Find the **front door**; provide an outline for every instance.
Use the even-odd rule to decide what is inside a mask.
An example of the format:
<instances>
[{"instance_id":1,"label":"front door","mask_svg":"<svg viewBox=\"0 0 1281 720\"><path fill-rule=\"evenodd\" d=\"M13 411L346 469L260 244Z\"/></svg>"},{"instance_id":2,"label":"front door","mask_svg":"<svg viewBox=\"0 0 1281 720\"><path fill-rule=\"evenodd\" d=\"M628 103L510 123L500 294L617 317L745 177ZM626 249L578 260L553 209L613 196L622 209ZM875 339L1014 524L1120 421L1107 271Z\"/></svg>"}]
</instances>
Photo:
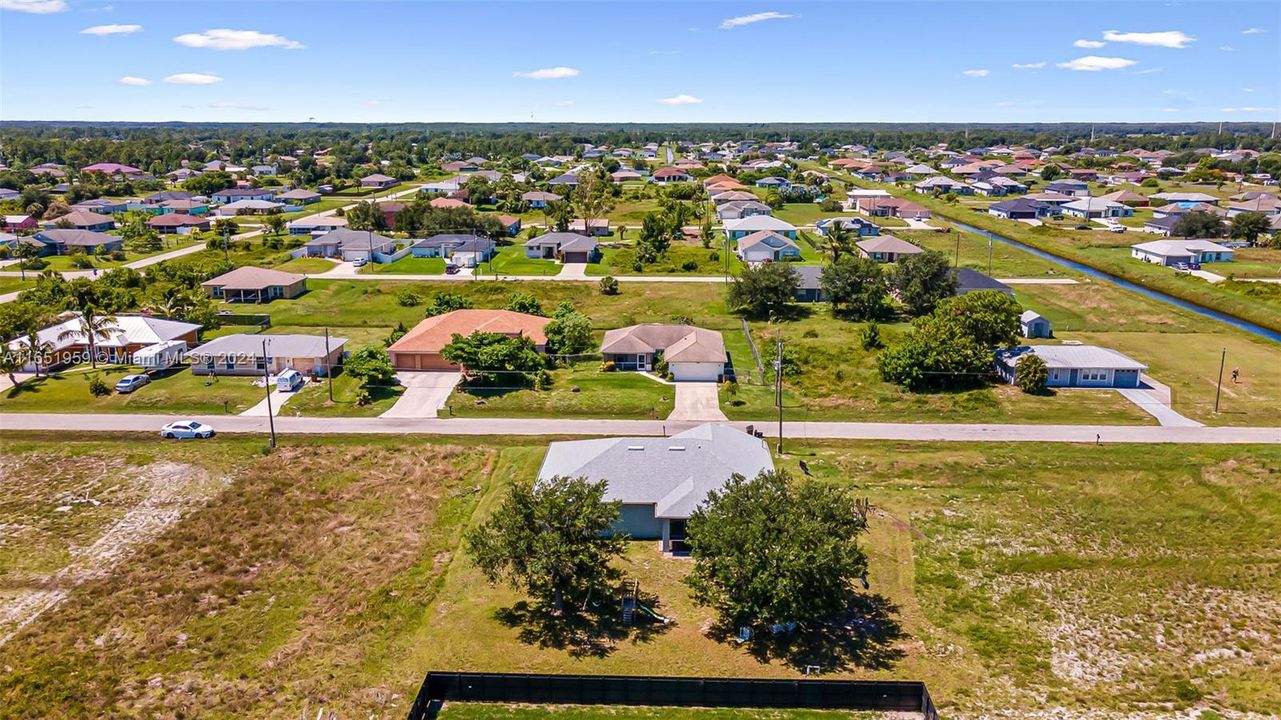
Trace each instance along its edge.
<instances>
[{"instance_id":1,"label":"front door","mask_svg":"<svg viewBox=\"0 0 1281 720\"><path fill-rule=\"evenodd\" d=\"M689 552L689 548L686 542L686 520L682 519L673 519L669 521L670 530L669 535L670 542L669 547L670 552L679 554Z\"/></svg>"},{"instance_id":2,"label":"front door","mask_svg":"<svg viewBox=\"0 0 1281 720\"><path fill-rule=\"evenodd\" d=\"M636 362L638 370L647 371L650 369L647 358L647 355L642 353L637 355Z\"/></svg>"}]
</instances>

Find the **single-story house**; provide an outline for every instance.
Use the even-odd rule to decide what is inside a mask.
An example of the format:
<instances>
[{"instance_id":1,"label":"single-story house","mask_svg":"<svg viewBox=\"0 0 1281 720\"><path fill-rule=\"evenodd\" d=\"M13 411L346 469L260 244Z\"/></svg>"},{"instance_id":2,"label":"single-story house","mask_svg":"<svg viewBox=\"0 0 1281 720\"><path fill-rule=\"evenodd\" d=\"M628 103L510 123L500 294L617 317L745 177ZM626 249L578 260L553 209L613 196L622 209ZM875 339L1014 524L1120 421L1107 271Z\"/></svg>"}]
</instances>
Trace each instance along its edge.
<instances>
[{"instance_id":1,"label":"single-story house","mask_svg":"<svg viewBox=\"0 0 1281 720\"><path fill-rule=\"evenodd\" d=\"M197 375L261 375L265 372L274 375L290 369L306 374L323 376L340 363L348 338L334 336L291 334L232 334L219 337L191 350L188 355L191 362L191 372ZM262 353L266 341L266 356Z\"/></svg>"},{"instance_id":2,"label":"single-story house","mask_svg":"<svg viewBox=\"0 0 1281 720\"><path fill-rule=\"evenodd\" d=\"M0 201L16 199L20 197L20 193L16 190L10 188L0 187Z\"/></svg>"},{"instance_id":3,"label":"single-story house","mask_svg":"<svg viewBox=\"0 0 1281 720\"><path fill-rule=\"evenodd\" d=\"M1013 290L1007 285L981 272L968 268L953 268L952 273L956 281L956 295L962 295L972 292L988 290L1000 292L1010 297L1014 296Z\"/></svg>"},{"instance_id":4,"label":"single-story house","mask_svg":"<svg viewBox=\"0 0 1281 720\"><path fill-rule=\"evenodd\" d=\"M1057 212L1056 208L1050 204L1024 197L1021 197L994 203L988 207L988 213L994 216L1006 219L1018 220L1029 219L1038 219L1052 215Z\"/></svg>"},{"instance_id":5,"label":"single-story house","mask_svg":"<svg viewBox=\"0 0 1281 720\"><path fill-rule=\"evenodd\" d=\"M395 228L397 219L400 213L409 207L406 203L395 201L376 203L377 209L382 212L385 223L388 228Z\"/></svg>"},{"instance_id":6,"label":"single-story house","mask_svg":"<svg viewBox=\"0 0 1281 720\"><path fill-rule=\"evenodd\" d=\"M827 302L827 297L821 287L821 277L824 266L810 265L799 265L794 267L800 279L800 286L794 298L799 302Z\"/></svg>"},{"instance_id":7,"label":"single-story house","mask_svg":"<svg viewBox=\"0 0 1281 720\"><path fill-rule=\"evenodd\" d=\"M38 254L66 254L74 248L78 248L89 254L123 249L123 240L120 236L86 230L70 229L50 229L37 232L30 237L43 245L38 250Z\"/></svg>"},{"instance_id":8,"label":"single-story house","mask_svg":"<svg viewBox=\"0 0 1281 720\"><path fill-rule=\"evenodd\" d=\"M715 382L723 378L728 358L720 332L687 325L647 323L606 331L600 350L606 362L613 362L616 370L652 370L660 356L664 359L674 380Z\"/></svg>"},{"instance_id":9,"label":"single-story house","mask_svg":"<svg viewBox=\"0 0 1281 720\"><path fill-rule=\"evenodd\" d=\"M726 203L735 202L759 202L759 197L750 192L741 190L728 190L710 195L714 205L720 206Z\"/></svg>"},{"instance_id":10,"label":"single-story house","mask_svg":"<svg viewBox=\"0 0 1281 720\"><path fill-rule=\"evenodd\" d=\"M524 192L521 197L523 201L527 202L532 209L541 209L546 208L547 204L551 202L557 202L565 199L561 195L554 193L539 191Z\"/></svg>"},{"instance_id":11,"label":"single-story house","mask_svg":"<svg viewBox=\"0 0 1281 720\"><path fill-rule=\"evenodd\" d=\"M513 237L519 234L522 228L522 220L518 216L499 214L497 218L505 234Z\"/></svg>"},{"instance_id":12,"label":"single-story house","mask_svg":"<svg viewBox=\"0 0 1281 720\"><path fill-rule=\"evenodd\" d=\"M1169 239L1153 241L1132 245L1132 257L1150 263L1168 266L1178 263L1228 262L1233 260L1234 253L1233 249L1205 239Z\"/></svg>"},{"instance_id":13,"label":"single-story house","mask_svg":"<svg viewBox=\"0 0 1281 720\"><path fill-rule=\"evenodd\" d=\"M469 234L438 234L427 238L415 241L411 246L411 254L417 257L438 257L451 260L457 265L465 267L473 267L490 259L496 251L495 243L488 238Z\"/></svg>"},{"instance_id":14,"label":"single-story house","mask_svg":"<svg viewBox=\"0 0 1281 720\"><path fill-rule=\"evenodd\" d=\"M296 188L280 194L274 199L290 204L299 204L304 205L319 202L322 196L317 192L301 188Z\"/></svg>"},{"instance_id":15,"label":"single-story house","mask_svg":"<svg viewBox=\"0 0 1281 720\"><path fill-rule=\"evenodd\" d=\"M820 236L826 237L831 226L839 222L844 229L853 233L859 237L878 235L881 227L861 217L834 217L820 220L816 222L816 230Z\"/></svg>"},{"instance_id":16,"label":"single-story house","mask_svg":"<svg viewBox=\"0 0 1281 720\"><path fill-rule=\"evenodd\" d=\"M581 234L568 232L549 232L526 241L524 245L527 258L557 259L564 263L588 263L598 261L600 254L597 241L593 238Z\"/></svg>"},{"instance_id":17,"label":"single-story house","mask_svg":"<svg viewBox=\"0 0 1281 720\"><path fill-rule=\"evenodd\" d=\"M547 481L555 477L583 477L590 481L607 481L605 501L621 503L619 523L615 529L634 539L659 541L662 552L684 551L687 519L713 490L720 490L736 474L750 479L774 468L770 453L764 441L723 424L705 424L668 437L626 437L552 442L538 472L538 480Z\"/></svg>"},{"instance_id":18,"label":"single-story house","mask_svg":"<svg viewBox=\"0 0 1281 720\"><path fill-rule=\"evenodd\" d=\"M28 214L13 214L11 215L4 215L1 219L0 225L10 231L18 232L30 230L34 230L38 225L36 218Z\"/></svg>"},{"instance_id":19,"label":"single-story house","mask_svg":"<svg viewBox=\"0 0 1281 720\"><path fill-rule=\"evenodd\" d=\"M441 355L441 351L450 344L455 335L468 337L475 333L491 333L514 337L528 337L539 352L546 352L546 341L545 327L552 319L507 310L461 309L424 319L388 348L391 363L398 370L458 370L457 366L451 363Z\"/></svg>"},{"instance_id":20,"label":"single-story house","mask_svg":"<svg viewBox=\"0 0 1281 720\"><path fill-rule=\"evenodd\" d=\"M280 298L291 299L306 292L306 275L250 266L243 266L202 283L202 287L209 296L229 302L264 302Z\"/></svg>"},{"instance_id":21,"label":"single-story house","mask_svg":"<svg viewBox=\"0 0 1281 720\"><path fill-rule=\"evenodd\" d=\"M769 176L756 181L755 186L759 188L770 189L785 190L791 187L792 183L785 178L776 176Z\"/></svg>"},{"instance_id":22,"label":"single-story house","mask_svg":"<svg viewBox=\"0 0 1281 720\"><path fill-rule=\"evenodd\" d=\"M684 171L674 167L663 167L653 172L651 176L652 182L661 184L677 182L688 182L693 180L693 177Z\"/></svg>"},{"instance_id":23,"label":"single-story house","mask_svg":"<svg viewBox=\"0 0 1281 720\"><path fill-rule=\"evenodd\" d=\"M288 233L292 235L311 235L322 234L347 227L348 223L347 219L343 217L331 216L324 217L320 216L312 216L290 221L287 225Z\"/></svg>"},{"instance_id":24,"label":"single-story house","mask_svg":"<svg viewBox=\"0 0 1281 720\"><path fill-rule=\"evenodd\" d=\"M68 225L73 229L97 232L104 232L116 228L115 221L111 216L103 215L90 211L73 211L54 220L49 224L53 227Z\"/></svg>"},{"instance_id":25,"label":"single-story house","mask_svg":"<svg viewBox=\"0 0 1281 720\"><path fill-rule=\"evenodd\" d=\"M130 176L143 174L144 171L138 168L118 163L108 162L96 163L80 168L82 173L97 173L109 175L117 175Z\"/></svg>"},{"instance_id":26,"label":"single-story house","mask_svg":"<svg viewBox=\"0 0 1281 720\"><path fill-rule=\"evenodd\" d=\"M1219 198L1205 193L1195 192L1162 192L1151 195L1153 199L1160 200L1166 203L1175 203L1191 205L1201 203L1216 205L1220 202Z\"/></svg>"},{"instance_id":27,"label":"single-story house","mask_svg":"<svg viewBox=\"0 0 1281 720\"><path fill-rule=\"evenodd\" d=\"M756 215L772 215L772 208L761 202L754 200L728 202L717 205L716 210L719 219L723 222L729 220L735 220Z\"/></svg>"},{"instance_id":28,"label":"single-story house","mask_svg":"<svg viewBox=\"0 0 1281 720\"><path fill-rule=\"evenodd\" d=\"M566 173L548 180L547 184L571 189L576 189L580 183L577 176L571 173Z\"/></svg>"},{"instance_id":29,"label":"single-story house","mask_svg":"<svg viewBox=\"0 0 1281 720\"><path fill-rule=\"evenodd\" d=\"M1087 182L1076 180L1060 180L1049 183L1045 186L1044 191L1079 197L1088 197L1090 192Z\"/></svg>"},{"instance_id":30,"label":"single-story house","mask_svg":"<svg viewBox=\"0 0 1281 720\"><path fill-rule=\"evenodd\" d=\"M734 220L728 220L723 223L727 237L731 240L738 240L751 234L761 231L769 231L777 233L793 240L797 239L797 228L793 225L775 217L767 215L755 215Z\"/></svg>"},{"instance_id":31,"label":"single-story house","mask_svg":"<svg viewBox=\"0 0 1281 720\"><path fill-rule=\"evenodd\" d=\"M211 200L216 203L227 204L242 200L270 201L274 199L275 190L268 188L229 188L214 192L210 196Z\"/></svg>"},{"instance_id":32,"label":"single-story house","mask_svg":"<svg viewBox=\"0 0 1281 720\"><path fill-rule=\"evenodd\" d=\"M1177 215L1172 214L1151 219L1144 222L1143 231L1165 236L1169 236L1173 234L1173 228L1182 219L1182 215Z\"/></svg>"},{"instance_id":33,"label":"single-story house","mask_svg":"<svg viewBox=\"0 0 1281 720\"><path fill-rule=\"evenodd\" d=\"M180 213L190 215L206 215L209 211L209 207L207 203L203 201L192 199L176 199L164 201L156 206L161 214L170 213Z\"/></svg>"},{"instance_id":34,"label":"single-story house","mask_svg":"<svg viewBox=\"0 0 1281 720\"><path fill-rule=\"evenodd\" d=\"M166 202L176 200L190 200L195 197L193 193L185 191L166 190L164 191L158 191L144 197L143 202L149 205L161 205Z\"/></svg>"},{"instance_id":35,"label":"single-story house","mask_svg":"<svg viewBox=\"0 0 1281 720\"><path fill-rule=\"evenodd\" d=\"M604 218L592 218L589 223L582 219L576 219L571 221L568 227L568 231L572 233L577 233L591 237L608 236L611 232L609 220Z\"/></svg>"},{"instance_id":36,"label":"single-story house","mask_svg":"<svg viewBox=\"0 0 1281 720\"><path fill-rule=\"evenodd\" d=\"M929 194L934 193L946 193L950 192L958 194L971 195L975 191L972 187L956 180L939 175L935 175L914 184L914 189L918 192Z\"/></svg>"},{"instance_id":37,"label":"single-story house","mask_svg":"<svg viewBox=\"0 0 1281 720\"><path fill-rule=\"evenodd\" d=\"M136 205L137 201L122 199L93 198L72 205L71 210L93 213L104 215L128 211L131 201ZM147 211L155 211L152 207L147 207Z\"/></svg>"},{"instance_id":38,"label":"single-story house","mask_svg":"<svg viewBox=\"0 0 1281 720\"><path fill-rule=\"evenodd\" d=\"M611 173L611 180L618 183L627 182L634 182L642 180L644 176L637 172L626 170L622 170Z\"/></svg>"},{"instance_id":39,"label":"single-story house","mask_svg":"<svg viewBox=\"0 0 1281 720\"><path fill-rule=\"evenodd\" d=\"M1134 215L1133 208L1123 204L1095 197L1086 197L1062 205L1061 209L1066 214L1085 219L1125 217Z\"/></svg>"},{"instance_id":40,"label":"single-story house","mask_svg":"<svg viewBox=\"0 0 1281 720\"><path fill-rule=\"evenodd\" d=\"M1150 203L1149 198L1145 196L1130 190L1123 189L1100 196L1100 199L1108 201L1120 203L1132 207L1148 207Z\"/></svg>"},{"instance_id":41,"label":"single-story house","mask_svg":"<svg viewBox=\"0 0 1281 720\"><path fill-rule=\"evenodd\" d=\"M195 231L208 231L211 225L209 218L197 217L180 213L167 213L150 218L146 222L147 226L163 234L188 233Z\"/></svg>"},{"instance_id":42,"label":"single-story house","mask_svg":"<svg viewBox=\"0 0 1281 720\"><path fill-rule=\"evenodd\" d=\"M219 206L215 212L220 216L227 217L241 215L263 215L282 210L285 205L277 202L253 199L242 199Z\"/></svg>"},{"instance_id":43,"label":"single-story house","mask_svg":"<svg viewBox=\"0 0 1281 720\"><path fill-rule=\"evenodd\" d=\"M767 262L787 260L799 260L801 256L801 250L794 240L769 230L761 230L745 236L737 240L736 255L745 262Z\"/></svg>"},{"instance_id":44,"label":"single-story house","mask_svg":"<svg viewBox=\"0 0 1281 720\"><path fill-rule=\"evenodd\" d=\"M1048 370L1047 387L1134 388L1139 387L1141 375L1147 366L1121 353L1110 349L1085 345L1038 345L1019 347L997 351L994 366L998 374L1010 383L1015 382L1017 363L1026 355L1035 354L1045 362Z\"/></svg>"},{"instance_id":45,"label":"single-story house","mask_svg":"<svg viewBox=\"0 0 1281 720\"><path fill-rule=\"evenodd\" d=\"M462 200L445 197L437 197L429 201L430 207L438 209L448 209L473 208L474 206Z\"/></svg>"},{"instance_id":46,"label":"single-story house","mask_svg":"<svg viewBox=\"0 0 1281 720\"><path fill-rule=\"evenodd\" d=\"M857 206L859 210L872 217L897 217L903 219L927 220L932 216L931 211L920 205L904 199L894 197L874 196L857 196Z\"/></svg>"},{"instance_id":47,"label":"single-story house","mask_svg":"<svg viewBox=\"0 0 1281 720\"><path fill-rule=\"evenodd\" d=\"M129 314L115 315L114 329L108 331L108 337L95 338L94 351L98 362L117 363L129 362L135 352L159 343L179 341L194 345L201 325L145 315ZM57 323L37 332L37 343L47 348L45 355L40 358L39 368L43 370L89 362L89 341L80 331L80 317L78 313L65 313ZM12 351L22 351L26 344L24 340L18 339L8 344ZM37 368L29 357L22 371L31 372ZM73 333L64 338L66 332Z\"/></svg>"},{"instance_id":48,"label":"single-story house","mask_svg":"<svg viewBox=\"0 0 1281 720\"><path fill-rule=\"evenodd\" d=\"M1040 192L1027 194L1026 198L1051 205L1058 208L1065 204L1074 200L1074 196L1056 192Z\"/></svg>"},{"instance_id":49,"label":"single-story house","mask_svg":"<svg viewBox=\"0 0 1281 720\"><path fill-rule=\"evenodd\" d=\"M923 249L911 243L891 235L879 235L860 240L855 243L862 257L866 257L882 262L895 262L905 256L923 253Z\"/></svg>"},{"instance_id":50,"label":"single-story house","mask_svg":"<svg viewBox=\"0 0 1281 720\"><path fill-rule=\"evenodd\" d=\"M1031 339L1052 337L1052 327L1050 321L1034 311L1030 310L1025 310L1020 317L1020 332L1023 337Z\"/></svg>"},{"instance_id":51,"label":"single-story house","mask_svg":"<svg viewBox=\"0 0 1281 720\"><path fill-rule=\"evenodd\" d=\"M376 233L339 228L314 238L304 245L306 256L340 258L347 261L363 260L367 262L373 261L372 253L390 254L396 249L396 241Z\"/></svg>"},{"instance_id":52,"label":"single-story house","mask_svg":"<svg viewBox=\"0 0 1281 720\"><path fill-rule=\"evenodd\" d=\"M400 182L397 179L386 175L376 173L364 177L360 179L359 184L361 188L365 188L386 189L395 186Z\"/></svg>"}]
</instances>

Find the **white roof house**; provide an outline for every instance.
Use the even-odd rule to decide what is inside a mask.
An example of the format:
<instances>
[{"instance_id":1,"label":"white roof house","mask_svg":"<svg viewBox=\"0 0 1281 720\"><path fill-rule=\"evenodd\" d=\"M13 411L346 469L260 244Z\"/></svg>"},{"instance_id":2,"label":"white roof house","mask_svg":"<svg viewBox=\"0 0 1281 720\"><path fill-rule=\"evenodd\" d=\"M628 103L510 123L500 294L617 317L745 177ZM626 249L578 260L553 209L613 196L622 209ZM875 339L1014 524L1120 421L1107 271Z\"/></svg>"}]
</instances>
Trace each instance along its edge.
<instances>
[{"instance_id":1,"label":"white roof house","mask_svg":"<svg viewBox=\"0 0 1281 720\"><path fill-rule=\"evenodd\" d=\"M1177 263L1226 262L1233 260L1235 250L1206 239L1165 239L1131 245L1132 257L1143 261L1168 266Z\"/></svg>"},{"instance_id":2,"label":"white roof house","mask_svg":"<svg viewBox=\"0 0 1281 720\"><path fill-rule=\"evenodd\" d=\"M1017 364L1025 355L1034 354L1045 362L1048 372L1047 387L1139 388L1141 373L1147 369L1146 365L1114 350L1090 345L1036 345L1018 347L997 352L995 362L996 371L1011 383L1015 381Z\"/></svg>"},{"instance_id":3,"label":"white roof house","mask_svg":"<svg viewBox=\"0 0 1281 720\"><path fill-rule=\"evenodd\" d=\"M620 529L636 539L660 539L665 552L684 539L684 522L705 499L710 491L720 489L736 474L749 479L774 468L768 448L762 440L722 424L705 424L669 437L623 437L551 443L538 474L539 481L557 476L584 477L591 481L607 480L606 500L622 503Z\"/></svg>"},{"instance_id":4,"label":"white roof house","mask_svg":"<svg viewBox=\"0 0 1281 720\"><path fill-rule=\"evenodd\" d=\"M129 362L128 352L158 344L178 340L194 340L202 325L143 315L116 315L113 324L117 329L110 332L107 338L94 339L95 355L101 356L99 361ZM37 332L38 344L48 349L52 357L41 361L42 366L52 366L89 358L78 358L59 357L60 353L77 353L76 348L87 347L88 340L80 331L80 317L78 313L66 313L61 321ZM19 351L26 346L26 341L21 338L9 342L9 349ZM34 369L34 364L29 364L30 369Z\"/></svg>"},{"instance_id":5,"label":"white roof house","mask_svg":"<svg viewBox=\"0 0 1281 720\"><path fill-rule=\"evenodd\" d=\"M791 237L795 237L797 230L795 226L780 219L767 215L755 215L735 220L725 220L724 225L727 233L732 240L756 232L764 230L776 232Z\"/></svg>"}]
</instances>

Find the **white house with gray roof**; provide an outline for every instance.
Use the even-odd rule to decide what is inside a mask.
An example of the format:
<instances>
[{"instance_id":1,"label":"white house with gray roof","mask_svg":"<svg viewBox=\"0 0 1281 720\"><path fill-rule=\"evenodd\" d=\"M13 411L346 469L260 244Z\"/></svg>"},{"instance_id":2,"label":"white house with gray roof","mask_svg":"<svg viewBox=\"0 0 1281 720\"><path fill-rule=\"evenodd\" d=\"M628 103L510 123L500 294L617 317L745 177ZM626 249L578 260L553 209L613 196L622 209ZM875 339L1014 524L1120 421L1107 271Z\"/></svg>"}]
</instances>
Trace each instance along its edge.
<instances>
[{"instance_id":1,"label":"white house with gray roof","mask_svg":"<svg viewBox=\"0 0 1281 720\"><path fill-rule=\"evenodd\" d=\"M193 373L199 375L262 375L265 369L271 376L290 369L306 374L325 376L342 358L347 338L332 336L293 334L232 334L216 338L195 348L188 353Z\"/></svg>"},{"instance_id":2,"label":"white house with gray roof","mask_svg":"<svg viewBox=\"0 0 1281 720\"><path fill-rule=\"evenodd\" d=\"M751 478L775 468L765 442L725 425L705 424L669 437L629 437L557 442L551 443L538 474L540 482L558 476L608 482L605 500L621 502L621 517L616 529L635 539L660 540L663 552L683 550L686 521L712 490L720 490L735 475Z\"/></svg>"},{"instance_id":3,"label":"white house with gray roof","mask_svg":"<svg viewBox=\"0 0 1281 720\"><path fill-rule=\"evenodd\" d=\"M1035 354L1045 362L1048 372L1047 387L1124 388L1136 388L1140 386L1141 375L1147 366L1117 351L1101 347L1084 345L1033 345L1001 350L996 353L995 368L998 374L1011 383L1015 382L1017 365L1026 355Z\"/></svg>"}]
</instances>

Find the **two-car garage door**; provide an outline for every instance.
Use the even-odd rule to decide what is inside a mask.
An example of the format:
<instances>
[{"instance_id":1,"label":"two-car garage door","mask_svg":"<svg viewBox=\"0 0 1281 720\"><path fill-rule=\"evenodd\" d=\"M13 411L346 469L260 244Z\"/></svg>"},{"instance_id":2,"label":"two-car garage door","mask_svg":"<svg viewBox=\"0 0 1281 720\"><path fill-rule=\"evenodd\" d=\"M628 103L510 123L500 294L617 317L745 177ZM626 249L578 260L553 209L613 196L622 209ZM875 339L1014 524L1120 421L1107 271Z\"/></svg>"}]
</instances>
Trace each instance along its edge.
<instances>
[{"instance_id":1,"label":"two-car garage door","mask_svg":"<svg viewBox=\"0 0 1281 720\"><path fill-rule=\"evenodd\" d=\"M438 353L390 352L390 359L393 366L398 370L457 370L456 366L451 363Z\"/></svg>"}]
</instances>

